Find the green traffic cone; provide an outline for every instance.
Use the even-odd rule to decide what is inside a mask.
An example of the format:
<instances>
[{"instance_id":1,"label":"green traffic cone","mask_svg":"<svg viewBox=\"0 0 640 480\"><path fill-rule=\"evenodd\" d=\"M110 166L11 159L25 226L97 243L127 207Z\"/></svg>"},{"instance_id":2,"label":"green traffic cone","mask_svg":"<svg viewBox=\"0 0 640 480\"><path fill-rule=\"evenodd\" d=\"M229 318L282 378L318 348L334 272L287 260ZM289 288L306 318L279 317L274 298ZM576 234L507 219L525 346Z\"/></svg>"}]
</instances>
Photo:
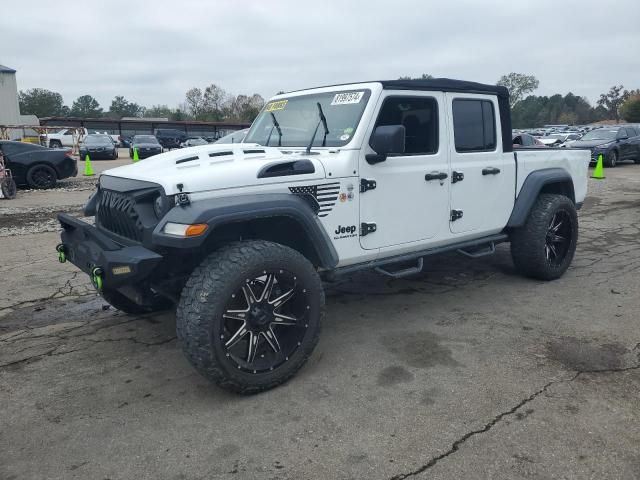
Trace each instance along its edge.
<instances>
[{"instance_id":1,"label":"green traffic cone","mask_svg":"<svg viewBox=\"0 0 640 480\"><path fill-rule=\"evenodd\" d=\"M139 161L139 157L137 147L134 147L133 152L133 159L132 159L134 163Z\"/></svg>"},{"instance_id":2,"label":"green traffic cone","mask_svg":"<svg viewBox=\"0 0 640 480\"><path fill-rule=\"evenodd\" d=\"M591 177L591 178L598 179L605 179L604 173L603 160L603 155L599 153L595 168Z\"/></svg>"},{"instance_id":3,"label":"green traffic cone","mask_svg":"<svg viewBox=\"0 0 640 480\"><path fill-rule=\"evenodd\" d=\"M84 176L93 176L94 174L89 155L88 153L85 157L84 164Z\"/></svg>"}]
</instances>

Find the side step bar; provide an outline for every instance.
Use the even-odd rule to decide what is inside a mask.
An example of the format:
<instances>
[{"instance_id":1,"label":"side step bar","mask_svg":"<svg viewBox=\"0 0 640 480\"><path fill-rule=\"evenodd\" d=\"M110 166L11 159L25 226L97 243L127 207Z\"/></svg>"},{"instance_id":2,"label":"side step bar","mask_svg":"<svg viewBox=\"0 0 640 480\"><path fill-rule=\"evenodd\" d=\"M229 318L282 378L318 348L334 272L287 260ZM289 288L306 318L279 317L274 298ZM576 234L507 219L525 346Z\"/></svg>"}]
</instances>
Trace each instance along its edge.
<instances>
[{"instance_id":1,"label":"side step bar","mask_svg":"<svg viewBox=\"0 0 640 480\"><path fill-rule=\"evenodd\" d=\"M471 250L459 249L456 251L459 253L470 258L477 258L482 257L488 255L494 254L496 250L495 247L495 243L493 241L483 247Z\"/></svg>"},{"instance_id":2,"label":"side step bar","mask_svg":"<svg viewBox=\"0 0 640 480\"><path fill-rule=\"evenodd\" d=\"M422 272L424 264L424 257L418 258L416 266L391 272L380 267L376 267L375 270L378 273L394 278L401 278L417 274Z\"/></svg>"},{"instance_id":3,"label":"side step bar","mask_svg":"<svg viewBox=\"0 0 640 480\"><path fill-rule=\"evenodd\" d=\"M490 236L468 241L458 243L385 258L375 260L354 265L350 265L332 270L324 272L323 278L330 280L343 275L352 273L363 270L373 269L382 274L396 278L412 275L421 272L424 264L423 257L454 251L473 258L491 254L495 252L495 245L509 240L508 234L497 234ZM380 267L409 262L416 261L416 266L394 272Z\"/></svg>"}]
</instances>

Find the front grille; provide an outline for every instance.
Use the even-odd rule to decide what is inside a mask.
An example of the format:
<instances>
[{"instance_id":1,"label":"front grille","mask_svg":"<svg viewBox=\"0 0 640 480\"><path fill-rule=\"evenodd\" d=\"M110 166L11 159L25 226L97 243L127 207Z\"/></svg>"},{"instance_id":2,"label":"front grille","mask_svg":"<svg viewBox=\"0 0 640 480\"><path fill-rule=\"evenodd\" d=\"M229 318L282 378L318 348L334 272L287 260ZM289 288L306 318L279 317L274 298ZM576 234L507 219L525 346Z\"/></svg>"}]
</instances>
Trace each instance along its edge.
<instances>
[{"instance_id":1,"label":"front grille","mask_svg":"<svg viewBox=\"0 0 640 480\"><path fill-rule=\"evenodd\" d=\"M143 231L143 226L135 209L135 201L130 197L125 194L108 190L101 190L100 199L97 211L96 219L99 226L116 234L137 241L142 241Z\"/></svg>"}]
</instances>

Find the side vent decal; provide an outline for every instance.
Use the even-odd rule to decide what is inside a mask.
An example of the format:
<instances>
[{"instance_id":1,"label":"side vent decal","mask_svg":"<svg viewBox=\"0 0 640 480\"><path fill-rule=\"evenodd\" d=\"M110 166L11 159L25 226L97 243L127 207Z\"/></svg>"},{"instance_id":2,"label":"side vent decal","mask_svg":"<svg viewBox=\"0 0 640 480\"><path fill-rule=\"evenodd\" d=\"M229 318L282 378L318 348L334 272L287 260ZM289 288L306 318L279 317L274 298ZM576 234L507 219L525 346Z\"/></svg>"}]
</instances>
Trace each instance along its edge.
<instances>
[{"instance_id":1,"label":"side vent decal","mask_svg":"<svg viewBox=\"0 0 640 480\"><path fill-rule=\"evenodd\" d=\"M333 182L333 183L314 185L292 187L288 187L293 194L302 195L310 195L316 200L319 206L318 215L320 217L326 217L332 210L338 198L340 187L340 182Z\"/></svg>"}]
</instances>

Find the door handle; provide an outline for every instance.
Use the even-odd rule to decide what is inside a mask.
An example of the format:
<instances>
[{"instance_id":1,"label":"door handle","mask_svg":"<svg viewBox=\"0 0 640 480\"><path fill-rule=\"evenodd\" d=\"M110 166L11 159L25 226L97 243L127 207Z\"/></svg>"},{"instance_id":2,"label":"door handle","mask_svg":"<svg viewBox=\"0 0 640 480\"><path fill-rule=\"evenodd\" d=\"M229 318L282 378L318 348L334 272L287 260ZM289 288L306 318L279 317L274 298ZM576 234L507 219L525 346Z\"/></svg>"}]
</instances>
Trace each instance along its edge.
<instances>
[{"instance_id":1,"label":"door handle","mask_svg":"<svg viewBox=\"0 0 640 480\"><path fill-rule=\"evenodd\" d=\"M440 180L440 181L445 180L448 176L448 174L444 172L432 172L425 175L425 181Z\"/></svg>"},{"instance_id":2,"label":"door handle","mask_svg":"<svg viewBox=\"0 0 640 480\"><path fill-rule=\"evenodd\" d=\"M500 169L499 168L491 167L487 167L489 168L484 168L482 171L482 175L496 175L500 173Z\"/></svg>"}]
</instances>

